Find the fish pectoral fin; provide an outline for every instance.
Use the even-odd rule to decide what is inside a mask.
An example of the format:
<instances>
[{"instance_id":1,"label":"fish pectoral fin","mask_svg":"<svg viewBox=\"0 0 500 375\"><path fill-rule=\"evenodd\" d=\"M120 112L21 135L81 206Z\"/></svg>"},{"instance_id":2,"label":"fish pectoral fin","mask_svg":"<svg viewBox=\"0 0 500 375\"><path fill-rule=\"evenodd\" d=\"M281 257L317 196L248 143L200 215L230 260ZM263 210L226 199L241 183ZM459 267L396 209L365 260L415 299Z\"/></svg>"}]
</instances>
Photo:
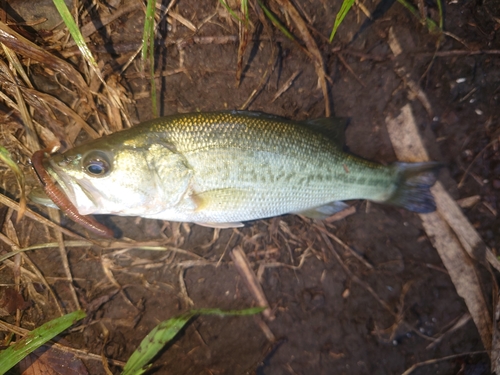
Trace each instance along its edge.
<instances>
[{"instance_id":1,"label":"fish pectoral fin","mask_svg":"<svg viewBox=\"0 0 500 375\"><path fill-rule=\"evenodd\" d=\"M219 229L236 228L242 227L245 225L244 224L240 222L236 222L230 223L232 222L226 223L217 223L205 222L207 223L196 222L196 224L202 226L206 227Z\"/></svg>"},{"instance_id":2,"label":"fish pectoral fin","mask_svg":"<svg viewBox=\"0 0 500 375\"><path fill-rule=\"evenodd\" d=\"M247 190L232 188L225 188L221 189L216 189L194 194L189 197L192 201L196 202L197 205L196 212L204 212L208 215L221 215L236 211L241 203L250 198L251 191ZM243 227L245 225L240 222L196 222L196 224L207 227L223 229Z\"/></svg>"},{"instance_id":3,"label":"fish pectoral fin","mask_svg":"<svg viewBox=\"0 0 500 375\"><path fill-rule=\"evenodd\" d=\"M348 205L343 202L339 201L335 201L325 205L298 212L292 212L295 214L302 215L314 219L318 219L322 220L328 217L349 207Z\"/></svg>"}]
</instances>

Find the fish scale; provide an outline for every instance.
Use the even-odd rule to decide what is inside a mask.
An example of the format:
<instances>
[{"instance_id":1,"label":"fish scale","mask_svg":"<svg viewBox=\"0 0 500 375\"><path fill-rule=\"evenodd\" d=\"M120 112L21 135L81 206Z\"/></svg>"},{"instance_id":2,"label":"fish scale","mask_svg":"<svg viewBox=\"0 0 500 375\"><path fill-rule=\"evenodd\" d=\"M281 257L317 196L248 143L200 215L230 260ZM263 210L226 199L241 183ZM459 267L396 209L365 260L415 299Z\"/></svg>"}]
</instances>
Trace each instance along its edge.
<instances>
[{"instance_id":1,"label":"fish scale","mask_svg":"<svg viewBox=\"0 0 500 375\"><path fill-rule=\"evenodd\" d=\"M235 225L240 222L290 213L303 213L313 217L326 216L345 206L335 202L352 199L367 199L392 203L421 213L434 210L434 203L428 189L435 181L437 163L397 163L391 166L384 166L361 159L342 151L343 126L335 119L324 119L301 122L294 122L280 117L252 112L228 111L224 112L181 114L153 120L50 157L45 163L47 169L82 214L114 214L211 224Z\"/></svg>"}]
</instances>

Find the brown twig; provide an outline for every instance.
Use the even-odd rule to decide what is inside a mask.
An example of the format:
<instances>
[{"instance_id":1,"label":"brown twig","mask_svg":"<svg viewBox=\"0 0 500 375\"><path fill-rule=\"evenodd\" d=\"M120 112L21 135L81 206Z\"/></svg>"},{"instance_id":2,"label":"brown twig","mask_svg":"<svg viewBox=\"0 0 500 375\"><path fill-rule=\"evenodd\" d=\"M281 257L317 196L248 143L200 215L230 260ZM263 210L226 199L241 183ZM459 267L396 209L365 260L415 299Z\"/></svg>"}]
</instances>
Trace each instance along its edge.
<instances>
[{"instance_id":1,"label":"brown twig","mask_svg":"<svg viewBox=\"0 0 500 375\"><path fill-rule=\"evenodd\" d=\"M341 53L338 53L337 56L340 61L344 66L361 85L361 86L366 87L366 86L361 80L355 73L351 66L349 65Z\"/></svg>"},{"instance_id":2,"label":"brown twig","mask_svg":"<svg viewBox=\"0 0 500 375\"><path fill-rule=\"evenodd\" d=\"M339 244L340 245L357 259L361 262L369 269L373 269L374 267L365 259L355 251L336 236L328 231L324 226L325 225L321 222L318 223L314 225L322 234L323 234L329 237Z\"/></svg>"},{"instance_id":3,"label":"brown twig","mask_svg":"<svg viewBox=\"0 0 500 375\"><path fill-rule=\"evenodd\" d=\"M425 366L430 365L449 360L458 358L469 355L482 354L486 353L486 351L477 351L475 352L470 352L458 354L447 356L440 358L432 359L425 361L420 362L413 365L402 374L403 375L408 375L418 368Z\"/></svg>"},{"instance_id":4,"label":"brown twig","mask_svg":"<svg viewBox=\"0 0 500 375\"><path fill-rule=\"evenodd\" d=\"M309 56L313 61L322 91L325 103L325 116L330 117L331 113L327 82L326 71L323 58L315 41L311 35L306 24L297 10L289 0L276 0L276 2L282 6L294 22L298 30L307 49L306 50Z\"/></svg>"},{"instance_id":5,"label":"brown twig","mask_svg":"<svg viewBox=\"0 0 500 375\"><path fill-rule=\"evenodd\" d=\"M274 320L274 316L269 306L269 304L264 294L262 287L257 279L256 275L251 268L247 258L241 247L235 247L230 253L231 259L232 259L237 270L243 279L248 288L248 289L257 302L258 305L266 308L263 312L264 317L268 320Z\"/></svg>"},{"instance_id":6,"label":"brown twig","mask_svg":"<svg viewBox=\"0 0 500 375\"><path fill-rule=\"evenodd\" d=\"M270 74L274 69L275 63L277 56L276 48L275 49L274 45L271 46L272 50L271 55L268 61L268 64L266 70L262 76L262 77L257 88L253 90L249 97L245 102L240 108L240 110L246 110L255 98L257 94L261 92L269 78Z\"/></svg>"},{"instance_id":7,"label":"brown twig","mask_svg":"<svg viewBox=\"0 0 500 375\"><path fill-rule=\"evenodd\" d=\"M442 341L445 337L459 329L469 322L471 319L471 317L469 313L465 313L455 321L453 325L447 330L443 333L433 342L426 347L427 350L433 349L437 345L442 342Z\"/></svg>"},{"instance_id":8,"label":"brown twig","mask_svg":"<svg viewBox=\"0 0 500 375\"><path fill-rule=\"evenodd\" d=\"M498 137L485 146L474 158L467 168L466 169L458 185L459 190L463 185L466 178L470 171L470 170L479 157L491 146L499 142L499 141Z\"/></svg>"},{"instance_id":9,"label":"brown twig","mask_svg":"<svg viewBox=\"0 0 500 375\"><path fill-rule=\"evenodd\" d=\"M75 309L81 309L77 294L73 284L73 278L69 263L68 257L62 233L58 231L53 231L55 232L55 236L59 246L58 247L63 267L66 277L68 281L68 285L75 304ZM49 209L49 215L51 219L58 222L60 218L59 210L54 209Z\"/></svg>"},{"instance_id":10,"label":"brown twig","mask_svg":"<svg viewBox=\"0 0 500 375\"><path fill-rule=\"evenodd\" d=\"M329 217L323 220L325 221L323 222L330 223L341 220L355 213L356 213L356 208L355 206L351 206L349 207L336 213Z\"/></svg>"},{"instance_id":11,"label":"brown twig","mask_svg":"<svg viewBox=\"0 0 500 375\"><path fill-rule=\"evenodd\" d=\"M375 291L371 286L356 275L349 269L335 249L333 245L329 239L326 233L320 232L323 241L327 246L332 254L337 260L339 264L343 269L347 276L351 278L351 280L361 286L372 295L383 308L396 319L401 319L400 323L404 324L407 328L411 329L415 334L425 339L431 341L435 339L422 333L417 329L409 323L401 318L400 313L394 311L392 307L378 295Z\"/></svg>"},{"instance_id":12,"label":"brown twig","mask_svg":"<svg viewBox=\"0 0 500 375\"><path fill-rule=\"evenodd\" d=\"M416 55L421 56L426 56L449 57L460 56L477 55L485 54L496 55L500 55L500 50L477 50L473 51L469 50L449 50L449 51L427 52L419 53Z\"/></svg>"},{"instance_id":13,"label":"brown twig","mask_svg":"<svg viewBox=\"0 0 500 375\"><path fill-rule=\"evenodd\" d=\"M290 88L294 81L298 76L302 72L298 71L297 71L292 74L292 75L282 86L276 93L273 98L271 102L272 103L276 100L285 92Z\"/></svg>"},{"instance_id":14,"label":"brown twig","mask_svg":"<svg viewBox=\"0 0 500 375\"><path fill-rule=\"evenodd\" d=\"M60 226L28 208L27 208L23 215L30 218L42 224L55 229L71 237L74 237L83 240L88 240L83 237L67 229ZM13 200L2 194L0 194L0 203L12 208L17 211L19 211L20 207L19 203Z\"/></svg>"}]
</instances>

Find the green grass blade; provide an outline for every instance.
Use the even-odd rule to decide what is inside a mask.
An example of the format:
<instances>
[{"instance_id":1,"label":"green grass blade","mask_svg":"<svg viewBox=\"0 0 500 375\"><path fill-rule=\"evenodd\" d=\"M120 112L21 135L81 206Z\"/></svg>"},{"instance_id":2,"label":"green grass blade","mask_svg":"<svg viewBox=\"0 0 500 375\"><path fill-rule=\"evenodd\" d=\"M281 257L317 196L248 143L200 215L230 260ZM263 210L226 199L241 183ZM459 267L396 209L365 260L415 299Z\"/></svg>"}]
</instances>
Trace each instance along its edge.
<instances>
[{"instance_id":1,"label":"green grass blade","mask_svg":"<svg viewBox=\"0 0 500 375\"><path fill-rule=\"evenodd\" d=\"M150 53L149 57L150 67L150 75L151 93L152 107L153 117L156 118L160 115L159 114L157 106L157 93L155 77L155 71L154 50L154 37L150 39Z\"/></svg>"},{"instance_id":2,"label":"green grass blade","mask_svg":"<svg viewBox=\"0 0 500 375\"><path fill-rule=\"evenodd\" d=\"M150 78L151 90L152 106L153 116L158 118L157 99L155 76L154 71L155 67L154 62L154 48L155 26L154 20L156 0L148 0L146 10L146 18L145 18L143 35L141 57L143 62L148 61L150 66Z\"/></svg>"},{"instance_id":3,"label":"green grass blade","mask_svg":"<svg viewBox=\"0 0 500 375\"><path fill-rule=\"evenodd\" d=\"M193 312L188 312L177 317L164 321L159 324L144 338L139 347L130 357L127 362L121 375L131 375L140 374L144 368L168 342L174 338L177 334L195 315Z\"/></svg>"},{"instance_id":4,"label":"green grass blade","mask_svg":"<svg viewBox=\"0 0 500 375\"><path fill-rule=\"evenodd\" d=\"M344 0L340 9L336 17L332 31L330 36L329 41L332 42L338 28L341 24L347 14L352 7L355 1L356 0Z\"/></svg>"},{"instance_id":5,"label":"green grass blade","mask_svg":"<svg viewBox=\"0 0 500 375\"><path fill-rule=\"evenodd\" d=\"M0 353L0 362L1 366L0 371L0 375L4 374L30 353L35 350L48 341L68 328L79 320L83 319L86 315L84 311L79 310L50 321L44 324L38 328L32 331L22 339L9 347Z\"/></svg>"},{"instance_id":6,"label":"green grass blade","mask_svg":"<svg viewBox=\"0 0 500 375\"><path fill-rule=\"evenodd\" d=\"M229 14L239 22L244 22L244 21L240 19L236 13L232 10L226 2L225 0L219 0L219 1L224 8L228 11Z\"/></svg>"},{"instance_id":7,"label":"green grass blade","mask_svg":"<svg viewBox=\"0 0 500 375\"><path fill-rule=\"evenodd\" d=\"M239 316L244 315L253 315L261 312L265 309L260 307L241 310L226 311L219 309L204 309L192 310L181 315L164 321L159 324L144 338L139 346L130 357L125 366L122 375L138 375L144 373L148 364L168 342L172 340L178 333L194 316L199 315Z\"/></svg>"},{"instance_id":8,"label":"green grass blade","mask_svg":"<svg viewBox=\"0 0 500 375\"><path fill-rule=\"evenodd\" d=\"M148 0L146 9L146 13L145 17L143 34L142 45L141 57L142 61L146 61L149 59L150 47L150 40L153 39L154 41L154 24L155 4L155 0Z\"/></svg>"},{"instance_id":9,"label":"green grass blade","mask_svg":"<svg viewBox=\"0 0 500 375\"><path fill-rule=\"evenodd\" d=\"M421 20L420 14L417 9L413 7L410 3L405 0L398 0L398 2L402 5L408 10L417 18ZM427 17L425 21L427 27L430 32L437 32L442 30L442 28L437 25L433 20ZM442 8L441 11L442 13Z\"/></svg>"},{"instance_id":10,"label":"green grass blade","mask_svg":"<svg viewBox=\"0 0 500 375\"><path fill-rule=\"evenodd\" d=\"M90 50L87 46L85 42L84 38L79 29L70 11L63 0L53 0L53 2L76 44L81 52L85 60L92 66L97 70L98 66Z\"/></svg>"},{"instance_id":11,"label":"green grass blade","mask_svg":"<svg viewBox=\"0 0 500 375\"><path fill-rule=\"evenodd\" d=\"M294 37L288 30L263 3L259 0L258 3L260 7L263 11L266 17L268 17L275 27L277 27L284 35L290 39L290 40L295 41Z\"/></svg>"},{"instance_id":12,"label":"green grass blade","mask_svg":"<svg viewBox=\"0 0 500 375\"><path fill-rule=\"evenodd\" d=\"M245 17L245 23L248 24L249 22L249 17L248 4L248 0L241 0L241 10L242 12Z\"/></svg>"},{"instance_id":13,"label":"green grass blade","mask_svg":"<svg viewBox=\"0 0 500 375\"><path fill-rule=\"evenodd\" d=\"M437 0L437 4L439 16L439 26L440 30L443 30L444 24L444 16L443 11L442 0Z\"/></svg>"}]
</instances>

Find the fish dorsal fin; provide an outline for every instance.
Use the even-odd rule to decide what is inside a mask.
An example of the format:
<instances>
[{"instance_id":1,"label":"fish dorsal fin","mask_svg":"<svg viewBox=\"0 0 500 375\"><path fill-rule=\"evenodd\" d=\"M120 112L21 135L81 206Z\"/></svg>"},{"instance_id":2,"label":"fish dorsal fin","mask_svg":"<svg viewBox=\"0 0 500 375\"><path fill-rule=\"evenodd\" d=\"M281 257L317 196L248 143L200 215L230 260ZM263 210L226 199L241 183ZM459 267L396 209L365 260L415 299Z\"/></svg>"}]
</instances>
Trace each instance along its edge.
<instances>
[{"instance_id":1,"label":"fish dorsal fin","mask_svg":"<svg viewBox=\"0 0 500 375\"><path fill-rule=\"evenodd\" d=\"M300 124L322 134L336 144L339 148L343 148L345 141L345 131L349 119L337 117L326 117L328 118L323 118L301 121ZM292 120L276 115L253 111L235 110L225 111L230 114L257 118L267 120L293 122Z\"/></svg>"},{"instance_id":2,"label":"fish dorsal fin","mask_svg":"<svg viewBox=\"0 0 500 375\"><path fill-rule=\"evenodd\" d=\"M330 117L326 118L321 118L310 120L304 121L303 124L308 127L322 134L332 141L341 148L344 146L345 140L345 130L347 126L347 119L343 118L335 117Z\"/></svg>"}]
</instances>

